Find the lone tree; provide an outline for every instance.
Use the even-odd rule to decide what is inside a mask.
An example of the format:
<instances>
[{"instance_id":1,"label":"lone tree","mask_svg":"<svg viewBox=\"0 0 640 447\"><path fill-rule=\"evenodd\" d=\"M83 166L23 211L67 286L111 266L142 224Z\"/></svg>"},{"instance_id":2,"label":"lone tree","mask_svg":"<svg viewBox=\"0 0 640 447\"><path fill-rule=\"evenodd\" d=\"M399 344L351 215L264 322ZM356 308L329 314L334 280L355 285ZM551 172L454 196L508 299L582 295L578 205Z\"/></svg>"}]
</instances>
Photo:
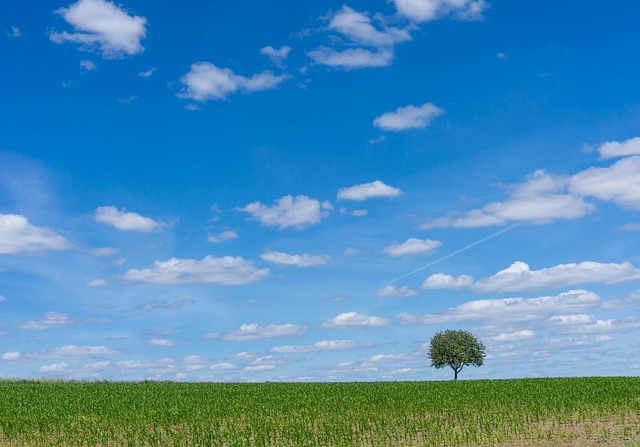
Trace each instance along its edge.
<instances>
[{"instance_id":1,"label":"lone tree","mask_svg":"<svg viewBox=\"0 0 640 447\"><path fill-rule=\"evenodd\" d=\"M432 366L438 369L448 366L452 368L454 372L454 380L457 380L458 374L462 370L464 366L471 365L478 367L483 365L483 361L485 356L485 345L480 341L470 332L462 330L446 330L441 332L436 333L431 340L428 353Z\"/></svg>"}]
</instances>

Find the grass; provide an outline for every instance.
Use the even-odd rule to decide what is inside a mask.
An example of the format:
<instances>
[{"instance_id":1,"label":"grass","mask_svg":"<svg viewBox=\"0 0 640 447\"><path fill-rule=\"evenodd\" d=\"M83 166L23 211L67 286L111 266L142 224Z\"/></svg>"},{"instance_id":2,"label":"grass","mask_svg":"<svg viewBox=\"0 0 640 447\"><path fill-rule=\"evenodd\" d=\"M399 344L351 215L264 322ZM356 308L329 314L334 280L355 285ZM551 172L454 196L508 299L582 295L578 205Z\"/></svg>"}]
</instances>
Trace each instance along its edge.
<instances>
[{"instance_id":1,"label":"grass","mask_svg":"<svg viewBox=\"0 0 640 447\"><path fill-rule=\"evenodd\" d=\"M571 378L442 382L270 383L238 384L151 382L132 383L106 382L0 381L0 446L218 446L222 447L285 446L519 446L597 445L636 447L632 442L640 439L640 378Z\"/></svg>"}]
</instances>

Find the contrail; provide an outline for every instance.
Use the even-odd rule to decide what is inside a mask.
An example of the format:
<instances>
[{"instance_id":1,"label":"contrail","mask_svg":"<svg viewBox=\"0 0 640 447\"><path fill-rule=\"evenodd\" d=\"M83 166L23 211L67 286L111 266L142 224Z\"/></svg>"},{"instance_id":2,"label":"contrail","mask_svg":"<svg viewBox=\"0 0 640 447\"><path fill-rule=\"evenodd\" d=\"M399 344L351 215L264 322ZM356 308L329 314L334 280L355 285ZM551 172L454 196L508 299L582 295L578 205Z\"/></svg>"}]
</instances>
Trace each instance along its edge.
<instances>
[{"instance_id":1,"label":"contrail","mask_svg":"<svg viewBox=\"0 0 640 447\"><path fill-rule=\"evenodd\" d=\"M432 262L406 274L384 284L383 287L390 285L400 280L416 273L427 268L439 263L456 255L483 243L509 231L515 228L520 225L520 223L516 223L479 240L472 243L454 252L440 258Z\"/></svg>"}]
</instances>

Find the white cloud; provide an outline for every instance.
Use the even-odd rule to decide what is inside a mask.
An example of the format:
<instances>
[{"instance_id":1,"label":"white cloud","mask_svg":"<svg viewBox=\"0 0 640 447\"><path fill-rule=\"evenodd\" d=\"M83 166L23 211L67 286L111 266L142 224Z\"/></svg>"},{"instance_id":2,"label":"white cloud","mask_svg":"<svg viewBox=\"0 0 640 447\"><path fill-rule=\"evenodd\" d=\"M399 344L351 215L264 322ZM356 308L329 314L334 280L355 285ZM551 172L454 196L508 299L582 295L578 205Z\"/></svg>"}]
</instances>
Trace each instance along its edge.
<instances>
[{"instance_id":1,"label":"white cloud","mask_svg":"<svg viewBox=\"0 0 640 447\"><path fill-rule=\"evenodd\" d=\"M568 315L554 315L549 318L548 321L553 324L562 326L567 325L581 325L593 323L595 321L595 317L591 315L583 314L570 314Z\"/></svg>"},{"instance_id":2,"label":"white cloud","mask_svg":"<svg viewBox=\"0 0 640 447\"><path fill-rule=\"evenodd\" d=\"M93 279L86 283L85 287L100 287L107 286L108 284L108 282L106 280L102 279Z\"/></svg>"},{"instance_id":3,"label":"white cloud","mask_svg":"<svg viewBox=\"0 0 640 447\"><path fill-rule=\"evenodd\" d=\"M343 6L332 18L327 28L332 31L338 32L354 43L360 45L376 47L392 47L399 43L411 40L411 36L407 29L402 29L390 27L379 30L372 24L372 20L367 13L358 12L344 4Z\"/></svg>"},{"instance_id":4,"label":"white cloud","mask_svg":"<svg viewBox=\"0 0 640 447\"><path fill-rule=\"evenodd\" d=\"M154 338L149 340L149 345L151 346L164 347L170 347L175 345L175 342L171 340L166 339L162 339Z\"/></svg>"},{"instance_id":5,"label":"white cloud","mask_svg":"<svg viewBox=\"0 0 640 447\"><path fill-rule=\"evenodd\" d=\"M222 363L217 363L210 366L209 369L212 370L225 370L234 369L237 367L236 366L230 363L226 362L220 362Z\"/></svg>"},{"instance_id":6,"label":"white cloud","mask_svg":"<svg viewBox=\"0 0 640 447\"><path fill-rule=\"evenodd\" d=\"M371 343L365 342L359 342L352 340L326 340L317 342L311 345L289 345L271 348L271 351L278 353L302 353L322 351L346 350L371 346Z\"/></svg>"},{"instance_id":7,"label":"white cloud","mask_svg":"<svg viewBox=\"0 0 640 447\"><path fill-rule=\"evenodd\" d=\"M424 240L413 238L411 238L401 244L394 244L384 249L385 253L393 257L408 256L419 256L433 253L438 247L442 245L442 242L428 239Z\"/></svg>"},{"instance_id":8,"label":"white cloud","mask_svg":"<svg viewBox=\"0 0 640 447\"><path fill-rule=\"evenodd\" d=\"M24 356L33 359L83 359L115 355L120 354L120 352L103 346L88 346L67 345L49 350L51 351L29 353Z\"/></svg>"},{"instance_id":9,"label":"white cloud","mask_svg":"<svg viewBox=\"0 0 640 447\"><path fill-rule=\"evenodd\" d=\"M156 68L151 68L148 70L139 72L138 75L138 76L143 78L147 78L151 77L156 70Z\"/></svg>"},{"instance_id":10,"label":"white cloud","mask_svg":"<svg viewBox=\"0 0 640 447\"><path fill-rule=\"evenodd\" d=\"M628 223L621 226L620 229L626 231L640 231L640 224L630 223Z\"/></svg>"},{"instance_id":11,"label":"white cloud","mask_svg":"<svg viewBox=\"0 0 640 447\"><path fill-rule=\"evenodd\" d=\"M640 165L640 155L621 159L609 167L604 168L592 167L573 176L570 181L569 190L575 194L592 196L605 201L611 201L622 207L635 210L640 210Z\"/></svg>"},{"instance_id":12,"label":"white cloud","mask_svg":"<svg viewBox=\"0 0 640 447\"><path fill-rule=\"evenodd\" d=\"M97 69L96 65L92 61L86 60L81 60L79 64L82 70L87 71L94 71Z\"/></svg>"},{"instance_id":13,"label":"white cloud","mask_svg":"<svg viewBox=\"0 0 640 447\"><path fill-rule=\"evenodd\" d=\"M489 7L489 3L484 0L392 0L399 14L404 16L415 22L427 22L447 17L470 21L483 19L483 11Z\"/></svg>"},{"instance_id":14,"label":"white cloud","mask_svg":"<svg viewBox=\"0 0 640 447\"><path fill-rule=\"evenodd\" d=\"M388 285L376 291L379 297L407 297L416 295L416 292L407 286L406 285L399 287L401 288L396 288L392 285Z\"/></svg>"},{"instance_id":15,"label":"white cloud","mask_svg":"<svg viewBox=\"0 0 640 447\"><path fill-rule=\"evenodd\" d=\"M75 28L75 32L71 33L64 31L62 33L50 32L50 40L59 44L66 42L78 43L83 50L98 50L105 59L112 59L135 55L141 53L144 49L140 41L146 37L146 18L138 16L132 16L112 2L101 0L80 0L66 8L61 8L53 12L62 16L69 24Z\"/></svg>"},{"instance_id":16,"label":"white cloud","mask_svg":"<svg viewBox=\"0 0 640 447\"><path fill-rule=\"evenodd\" d=\"M127 231L153 232L158 231L162 228L163 224L133 212L128 212L125 210L120 211L114 206L103 206L97 208L94 217L96 221L110 225L111 225L120 230Z\"/></svg>"},{"instance_id":17,"label":"white cloud","mask_svg":"<svg viewBox=\"0 0 640 447\"><path fill-rule=\"evenodd\" d=\"M460 215L450 215L446 217L431 220L421 225L422 229L453 227L457 228L502 225L512 222L525 222L537 224L543 224L552 222L557 219L573 219L585 216L595 209L594 205L586 202L581 198L565 192L570 180L567 176L554 176L540 170L530 175L524 183L509 186L510 192L510 198L503 202L496 202L486 205L481 209L472 210Z\"/></svg>"},{"instance_id":18,"label":"white cloud","mask_svg":"<svg viewBox=\"0 0 640 447\"><path fill-rule=\"evenodd\" d=\"M11 31L5 31L5 32L9 37L13 38L17 38L22 36L21 30L17 27L16 26L12 26L10 30Z\"/></svg>"},{"instance_id":19,"label":"white cloud","mask_svg":"<svg viewBox=\"0 0 640 447\"><path fill-rule=\"evenodd\" d=\"M188 299L184 299L171 302L164 300L156 300L146 303L142 303L135 307L135 310L145 311L148 312L157 309L176 309L194 304L196 302Z\"/></svg>"},{"instance_id":20,"label":"white cloud","mask_svg":"<svg viewBox=\"0 0 640 447\"><path fill-rule=\"evenodd\" d=\"M550 340L550 345L554 348L573 348L596 347L605 342L608 342L614 340L614 338L610 336L606 335L600 335L591 337L584 335L580 337L574 337L558 338Z\"/></svg>"},{"instance_id":21,"label":"white cloud","mask_svg":"<svg viewBox=\"0 0 640 447\"><path fill-rule=\"evenodd\" d=\"M225 256L220 258L207 256L201 260L172 258L166 261L155 261L154 267L140 270L134 269L129 270L123 275L126 280L145 282L156 284L179 284L202 283L215 283L225 285L240 285L255 282L265 278L270 273L269 269L259 269L254 266L253 262L245 260L241 257Z\"/></svg>"},{"instance_id":22,"label":"white cloud","mask_svg":"<svg viewBox=\"0 0 640 447\"><path fill-rule=\"evenodd\" d=\"M184 99L190 99L202 102L209 100L224 100L230 95L239 91L249 94L254 92L273 89L292 76L284 74L277 76L267 70L249 77L238 75L228 68L220 68L209 62L198 62L191 65L190 71L179 79L185 85L177 97Z\"/></svg>"},{"instance_id":23,"label":"white cloud","mask_svg":"<svg viewBox=\"0 0 640 447\"><path fill-rule=\"evenodd\" d=\"M320 219L327 218L332 207L328 201L323 202L301 195L294 197L287 195L277 200L275 204L271 206L265 205L257 201L249 204L238 210L251 214L253 219L257 220L264 226L277 226L281 229L292 227L296 229L301 229L309 225L320 223Z\"/></svg>"},{"instance_id":24,"label":"white cloud","mask_svg":"<svg viewBox=\"0 0 640 447\"><path fill-rule=\"evenodd\" d=\"M56 312L46 312L43 317L37 320L31 320L27 321L19 326L22 329L36 330L67 326L73 324L73 320L66 313Z\"/></svg>"},{"instance_id":25,"label":"white cloud","mask_svg":"<svg viewBox=\"0 0 640 447\"><path fill-rule=\"evenodd\" d=\"M236 231L231 230L227 230L222 232L218 234L209 234L207 238L208 242L215 243L220 243L225 241L239 238L239 236Z\"/></svg>"},{"instance_id":26,"label":"white cloud","mask_svg":"<svg viewBox=\"0 0 640 447\"><path fill-rule=\"evenodd\" d=\"M43 366L39 368L38 372L43 373L53 373L62 372L66 371L69 365L65 362L60 362L62 363L55 363L48 365L43 365Z\"/></svg>"},{"instance_id":27,"label":"white cloud","mask_svg":"<svg viewBox=\"0 0 640 447\"><path fill-rule=\"evenodd\" d=\"M6 301L6 297L4 295L0 295L0 302L5 301Z\"/></svg>"},{"instance_id":28,"label":"white cloud","mask_svg":"<svg viewBox=\"0 0 640 447\"><path fill-rule=\"evenodd\" d=\"M536 337L534 331L528 330L520 330L510 333L502 333L498 335L490 337L488 340L489 342L498 343L510 342L528 339Z\"/></svg>"},{"instance_id":29,"label":"white cloud","mask_svg":"<svg viewBox=\"0 0 640 447\"><path fill-rule=\"evenodd\" d=\"M373 316L369 316L364 314L359 314L355 312L345 312L347 313L342 313L331 319L321 324L321 328L329 328L333 329L340 328L365 327L378 327L387 325L390 321L385 318Z\"/></svg>"},{"instance_id":30,"label":"white cloud","mask_svg":"<svg viewBox=\"0 0 640 447\"><path fill-rule=\"evenodd\" d=\"M13 361L18 360L22 357L22 353L17 351L10 351L12 352L7 352L3 353L0 357L0 360L7 361Z\"/></svg>"},{"instance_id":31,"label":"white cloud","mask_svg":"<svg viewBox=\"0 0 640 447\"><path fill-rule=\"evenodd\" d=\"M573 290L554 296L548 296L536 298L514 298L479 300L470 301L436 314L414 315L407 313L401 313L396 316L401 323L432 324L482 320L501 322L516 322L547 319L553 315L579 313L597 307L600 303L600 299L595 293L584 290Z\"/></svg>"},{"instance_id":32,"label":"white cloud","mask_svg":"<svg viewBox=\"0 0 640 447\"><path fill-rule=\"evenodd\" d=\"M360 184L350 187L341 188L338 192L337 195L338 200L347 200L364 201L372 198L389 197L397 197L403 193L400 189L387 185L380 181L378 180L369 183Z\"/></svg>"},{"instance_id":33,"label":"white cloud","mask_svg":"<svg viewBox=\"0 0 640 447\"><path fill-rule=\"evenodd\" d=\"M340 50L322 46L314 50L308 52L308 56L312 58L315 63L332 67L341 68L346 70L383 67L391 65L394 57L394 52L390 49L382 49L372 50L361 48L352 48Z\"/></svg>"},{"instance_id":34,"label":"white cloud","mask_svg":"<svg viewBox=\"0 0 640 447\"><path fill-rule=\"evenodd\" d=\"M633 330L640 329L640 320L634 317L629 317L621 320L615 319L599 320L601 319L582 324L567 325L562 332L576 334L606 334L620 332L627 332Z\"/></svg>"},{"instance_id":35,"label":"white cloud","mask_svg":"<svg viewBox=\"0 0 640 447\"><path fill-rule=\"evenodd\" d=\"M289 324L284 324L280 325L272 324L263 327L255 323L250 324L242 324L238 330L225 333L208 333L205 338L216 339L221 339L225 341L247 341L260 340L278 337L282 337L299 336L304 335L307 331L307 327L303 325Z\"/></svg>"},{"instance_id":36,"label":"white cloud","mask_svg":"<svg viewBox=\"0 0 640 447\"><path fill-rule=\"evenodd\" d=\"M600 155L599 159L604 160L617 157L621 157L635 155L640 155L640 137L636 137L623 141L624 142L612 141L606 142L600 145L597 149Z\"/></svg>"},{"instance_id":37,"label":"white cloud","mask_svg":"<svg viewBox=\"0 0 640 447\"><path fill-rule=\"evenodd\" d=\"M368 214L368 210L364 209L356 209L358 210L353 210L352 215L355 217L362 217L367 215Z\"/></svg>"},{"instance_id":38,"label":"white cloud","mask_svg":"<svg viewBox=\"0 0 640 447\"><path fill-rule=\"evenodd\" d=\"M418 129L428 127L435 118L445 113L444 110L431 103L426 103L420 106L416 106L410 105L398 108L395 112L387 112L375 118L373 122L374 126L387 131L401 131L409 129Z\"/></svg>"},{"instance_id":39,"label":"white cloud","mask_svg":"<svg viewBox=\"0 0 640 447\"><path fill-rule=\"evenodd\" d=\"M44 227L37 227L30 224L25 216L10 214L0 214L0 254L38 253L47 250L61 250L71 248L71 245L67 239L48 228Z\"/></svg>"},{"instance_id":40,"label":"white cloud","mask_svg":"<svg viewBox=\"0 0 640 447\"><path fill-rule=\"evenodd\" d=\"M293 255L281 252L267 250L259 257L266 261L275 263L286 266L306 267L324 264L329 260L329 256L324 255L320 256L314 256L307 254L297 255Z\"/></svg>"},{"instance_id":41,"label":"white cloud","mask_svg":"<svg viewBox=\"0 0 640 447\"><path fill-rule=\"evenodd\" d=\"M473 283L473 277L466 275L461 275L457 277L454 277L450 275L441 273L437 273L432 275L425 280L422 285L422 288L427 289L464 289L470 287Z\"/></svg>"},{"instance_id":42,"label":"white cloud","mask_svg":"<svg viewBox=\"0 0 640 447\"><path fill-rule=\"evenodd\" d=\"M95 248L90 250L90 255L100 257L105 256L113 256L117 254L119 250L117 248L109 247L102 247L98 248Z\"/></svg>"},{"instance_id":43,"label":"white cloud","mask_svg":"<svg viewBox=\"0 0 640 447\"><path fill-rule=\"evenodd\" d=\"M273 64L282 68L284 60L286 60L289 54L292 50L292 48L288 46L282 46L281 48L277 49L271 46L267 46L260 49L260 54L264 55L269 57Z\"/></svg>"},{"instance_id":44,"label":"white cloud","mask_svg":"<svg viewBox=\"0 0 640 447\"><path fill-rule=\"evenodd\" d=\"M492 276L480 279L471 286L472 291L481 292L530 291L552 288L559 288L578 284L595 283L612 284L640 280L640 269L635 268L630 262L619 263L602 263L587 261L579 263L562 264L539 270L530 270L529 265L523 262L517 261L507 268Z\"/></svg>"},{"instance_id":45,"label":"white cloud","mask_svg":"<svg viewBox=\"0 0 640 447\"><path fill-rule=\"evenodd\" d=\"M505 53L501 52L499 52L496 54L496 58L503 60L507 60L508 58L508 57Z\"/></svg>"}]
</instances>

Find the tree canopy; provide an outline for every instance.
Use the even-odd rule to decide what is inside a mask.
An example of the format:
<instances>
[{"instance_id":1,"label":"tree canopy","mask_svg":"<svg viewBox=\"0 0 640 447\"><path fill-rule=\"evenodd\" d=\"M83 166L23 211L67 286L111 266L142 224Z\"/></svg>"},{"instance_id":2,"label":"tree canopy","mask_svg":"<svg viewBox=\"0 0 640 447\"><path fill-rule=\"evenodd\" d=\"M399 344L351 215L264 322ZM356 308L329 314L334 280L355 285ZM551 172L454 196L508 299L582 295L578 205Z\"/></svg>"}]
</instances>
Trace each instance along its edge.
<instances>
[{"instance_id":1,"label":"tree canopy","mask_svg":"<svg viewBox=\"0 0 640 447\"><path fill-rule=\"evenodd\" d=\"M462 330L446 330L441 332L436 333L431 340L428 353L432 366L438 369L448 366L452 368L454 372L454 380L457 380L458 374L462 370L464 366L471 365L478 367L483 365L483 361L486 355L484 344L475 337L471 332Z\"/></svg>"}]
</instances>

